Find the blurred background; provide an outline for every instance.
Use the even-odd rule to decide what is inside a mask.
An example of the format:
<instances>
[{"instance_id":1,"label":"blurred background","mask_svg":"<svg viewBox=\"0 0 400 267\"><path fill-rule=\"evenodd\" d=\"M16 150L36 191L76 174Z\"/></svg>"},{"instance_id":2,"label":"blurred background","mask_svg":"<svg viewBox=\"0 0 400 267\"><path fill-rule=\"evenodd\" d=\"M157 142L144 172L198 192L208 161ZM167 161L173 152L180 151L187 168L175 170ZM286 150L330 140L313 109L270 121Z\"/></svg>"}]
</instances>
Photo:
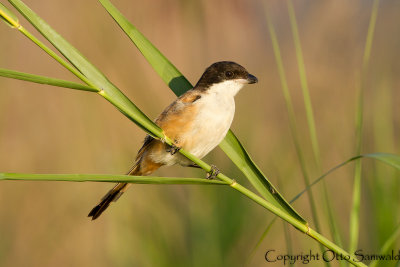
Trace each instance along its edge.
<instances>
[{"instance_id":1,"label":"blurred background","mask_svg":"<svg viewBox=\"0 0 400 267\"><path fill-rule=\"evenodd\" d=\"M287 112L266 21L267 8L277 33L296 116L301 143L311 180L355 155L355 120L357 93L372 1L309 1L299 0L294 3L321 152L322 171L318 171L314 163L300 84L298 68L286 1L177 1L120 1L112 1L131 22L159 48L194 85L210 63L222 60L235 60L259 78L259 84L244 88L236 98L236 114L232 128L254 160L288 201L305 187L289 126ZM96 221L92 222L86 217L89 211L113 185L105 183L36 182L2 181L0 185L0 266L245 266L265 266L264 253L273 248L281 255L288 252L284 223L278 220L261 244L255 248L266 227L275 216L232 189L220 186L156 185L136 185ZM121 174L130 169L145 134L110 104L95 94L14 80L0 77L0 172L37 173L82 173ZM28 5L79 50L151 118L155 118L175 97L97 1L43 1L24 0ZM365 101L363 153L384 152L400 154L400 94L399 89L400 1L386 0L380 2L369 67L364 81ZM359 249L376 254L400 220L399 204L400 174L392 168L367 158L363 162ZM74 77L17 31L0 22L0 67L41 75L76 81ZM354 164L349 164L327 177L326 181L334 215L340 230L344 249L348 247ZM248 186L247 181L218 147L205 160L218 166L224 173ZM318 243L288 226L292 254L319 252ZM322 187L319 183L314 189L322 234L331 238ZM154 175L163 176L205 177L202 171L178 167L160 168ZM292 205L314 227L307 197L303 196ZM35 32L23 18L19 16L23 26ZM308 266L320 266L322 262L312 262ZM394 249L399 249L400 243L398 239ZM280 266L281 262L269 265Z\"/></svg>"}]
</instances>

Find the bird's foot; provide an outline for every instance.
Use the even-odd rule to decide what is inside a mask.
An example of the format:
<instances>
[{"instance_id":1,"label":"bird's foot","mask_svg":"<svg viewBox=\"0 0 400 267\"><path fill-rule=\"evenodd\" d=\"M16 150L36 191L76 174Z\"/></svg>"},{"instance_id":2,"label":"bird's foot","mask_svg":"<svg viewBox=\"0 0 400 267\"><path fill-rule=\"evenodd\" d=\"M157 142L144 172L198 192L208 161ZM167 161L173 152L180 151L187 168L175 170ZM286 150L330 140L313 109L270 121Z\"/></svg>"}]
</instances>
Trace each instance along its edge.
<instances>
[{"instance_id":1,"label":"bird's foot","mask_svg":"<svg viewBox=\"0 0 400 267\"><path fill-rule=\"evenodd\" d=\"M220 172L220 171L215 165L211 165L211 169L209 173L208 171L206 178L212 180L210 179L215 179Z\"/></svg>"},{"instance_id":2,"label":"bird's foot","mask_svg":"<svg viewBox=\"0 0 400 267\"><path fill-rule=\"evenodd\" d=\"M172 153L170 154L173 155L177 153L177 152L182 148L175 144L169 145L168 145L166 141L167 140L167 136L163 133L163 138L162 138L159 140L167 146L166 152ZM175 143L177 143L177 140L174 140Z\"/></svg>"},{"instance_id":3,"label":"bird's foot","mask_svg":"<svg viewBox=\"0 0 400 267\"><path fill-rule=\"evenodd\" d=\"M173 144L169 146L168 147L166 151L168 152L172 155L176 154L176 153L182 148L174 144Z\"/></svg>"}]
</instances>

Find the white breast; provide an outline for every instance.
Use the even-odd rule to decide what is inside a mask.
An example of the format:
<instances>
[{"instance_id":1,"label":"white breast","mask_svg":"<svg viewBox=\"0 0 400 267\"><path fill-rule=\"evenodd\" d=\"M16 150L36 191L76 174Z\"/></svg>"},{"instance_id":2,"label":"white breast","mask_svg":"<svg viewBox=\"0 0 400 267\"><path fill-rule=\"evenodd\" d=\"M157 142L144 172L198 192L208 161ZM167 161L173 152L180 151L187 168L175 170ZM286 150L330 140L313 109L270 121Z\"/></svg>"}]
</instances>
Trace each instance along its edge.
<instances>
[{"instance_id":1,"label":"white breast","mask_svg":"<svg viewBox=\"0 0 400 267\"><path fill-rule=\"evenodd\" d=\"M191 153L197 157L201 158L208 154L212 150L221 142L226 135L230 127L234 117L235 107L234 97L243 86L244 84L240 81L235 81L233 80L213 85L204 93L200 99L193 103L197 106L198 113L193 124L192 130L184 137L188 142L185 148Z\"/></svg>"}]
</instances>

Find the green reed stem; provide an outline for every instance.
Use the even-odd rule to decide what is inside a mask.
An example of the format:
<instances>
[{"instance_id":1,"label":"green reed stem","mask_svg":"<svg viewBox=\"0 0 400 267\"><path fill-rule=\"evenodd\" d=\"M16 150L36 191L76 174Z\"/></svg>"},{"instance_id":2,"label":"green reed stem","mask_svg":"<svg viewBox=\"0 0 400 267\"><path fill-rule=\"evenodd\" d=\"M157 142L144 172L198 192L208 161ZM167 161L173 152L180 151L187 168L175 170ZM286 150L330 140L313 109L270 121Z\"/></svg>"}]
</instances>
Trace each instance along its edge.
<instances>
[{"instance_id":1,"label":"green reed stem","mask_svg":"<svg viewBox=\"0 0 400 267\"><path fill-rule=\"evenodd\" d=\"M376 22L379 3L379 0L374 0L367 35L363 58L361 75L359 84L357 89L358 95L358 101L356 115L356 155L360 155L362 151L363 127L364 99L364 81L368 67L374 33ZM355 164L354 177L353 194L352 207L350 217L350 234L349 247L350 251L355 251L358 245L359 229L359 218L361 198L361 178L362 168L361 161L359 160Z\"/></svg>"}]
</instances>

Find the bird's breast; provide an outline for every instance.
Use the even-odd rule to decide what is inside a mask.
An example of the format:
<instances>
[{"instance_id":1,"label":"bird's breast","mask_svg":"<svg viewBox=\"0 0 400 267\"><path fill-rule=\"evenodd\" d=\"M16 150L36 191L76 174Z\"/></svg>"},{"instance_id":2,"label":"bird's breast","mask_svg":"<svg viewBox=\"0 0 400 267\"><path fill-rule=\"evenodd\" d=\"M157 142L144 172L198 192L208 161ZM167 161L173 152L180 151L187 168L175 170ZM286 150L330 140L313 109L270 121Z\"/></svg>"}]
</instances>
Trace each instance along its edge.
<instances>
[{"instance_id":1,"label":"bird's breast","mask_svg":"<svg viewBox=\"0 0 400 267\"><path fill-rule=\"evenodd\" d=\"M235 109L235 105L233 97L225 97L215 93L210 93L202 96L199 100L195 102L197 113L191 126L190 129L182 138L184 148L197 157L201 158L208 154L212 150L221 142L226 135L231 125L234 115Z\"/></svg>"}]
</instances>

